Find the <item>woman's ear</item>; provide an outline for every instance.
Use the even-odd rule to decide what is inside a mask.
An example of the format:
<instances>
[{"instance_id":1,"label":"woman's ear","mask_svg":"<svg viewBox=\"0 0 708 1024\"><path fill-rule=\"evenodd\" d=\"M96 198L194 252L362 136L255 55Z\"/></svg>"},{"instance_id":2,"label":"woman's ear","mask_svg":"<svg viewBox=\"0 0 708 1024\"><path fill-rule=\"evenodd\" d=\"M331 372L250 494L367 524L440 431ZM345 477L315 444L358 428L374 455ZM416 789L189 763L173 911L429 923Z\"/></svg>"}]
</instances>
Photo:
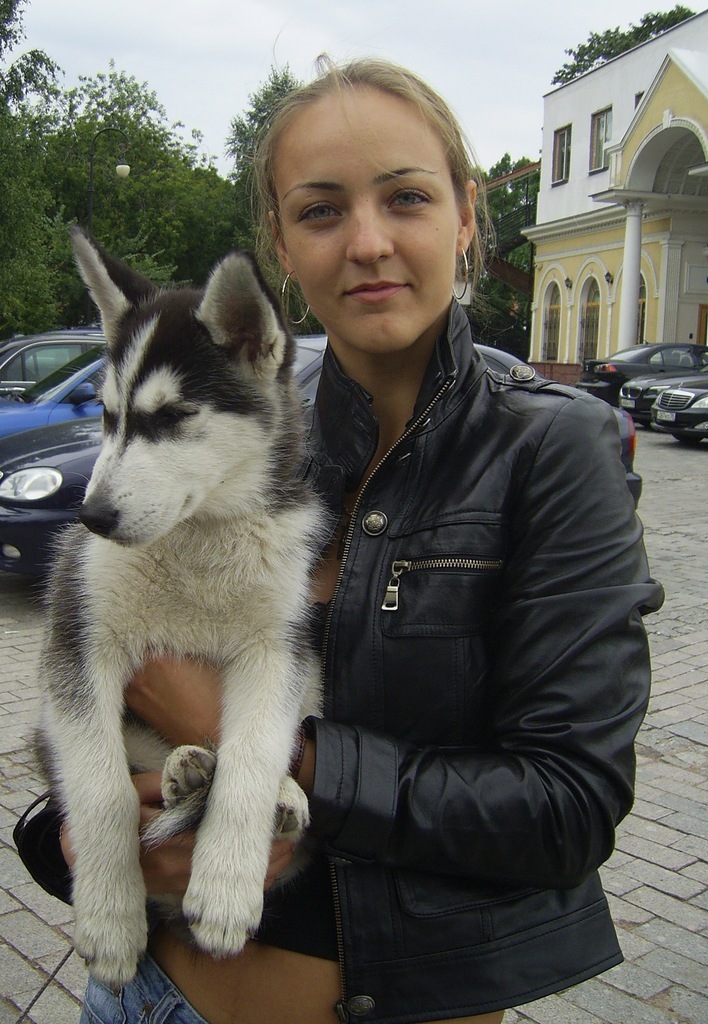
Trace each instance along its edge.
<instances>
[{"instance_id":1,"label":"woman's ear","mask_svg":"<svg viewBox=\"0 0 708 1024\"><path fill-rule=\"evenodd\" d=\"M460 224L458 234L458 245L460 252L466 251L471 243L475 233L476 228L475 207L475 202L477 191L476 183L472 180L466 183L465 189L466 195L466 202L460 205Z\"/></svg>"},{"instance_id":2,"label":"woman's ear","mask_svg":"<svg viewBox=\"0 0 708 1024\"><path fill-rule=\"evenodd\" d=\"M292 266L289 259L276 213L271 210L268 215L272 240L280 263L287 274L292 274Z\"/></svg>"}]
</instances>

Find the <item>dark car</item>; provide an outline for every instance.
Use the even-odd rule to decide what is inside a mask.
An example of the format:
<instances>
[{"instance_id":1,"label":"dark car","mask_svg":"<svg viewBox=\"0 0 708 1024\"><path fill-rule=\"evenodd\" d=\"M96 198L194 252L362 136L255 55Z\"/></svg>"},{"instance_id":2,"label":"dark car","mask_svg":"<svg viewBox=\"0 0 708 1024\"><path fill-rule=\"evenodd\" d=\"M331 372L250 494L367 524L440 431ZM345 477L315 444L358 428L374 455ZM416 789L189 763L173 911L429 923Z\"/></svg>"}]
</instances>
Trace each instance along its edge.
<instances>
[{"instance_id":1,"label":"dark car","mask_svg":"<svg viewBox=\"0 0 708 1024\"><path fill-rule=\"evenodd\" d=\"M620 390L625 381L638 377L682 374L696 371L708 362L708 349L704 346L687 343L635 345L617 352L601 360L595 359L586 361L581 377L575 386L618 407Z\"/></svg>"},{"instance_id":2,"label":"dark car","mask_svg":"<svg viewBox=\"0 0 708 1024\"><path fill-rule=\"evenodd\" d=\"M635 421L647 426L651 424L651 409L660 394L668 388L679 388L697 383L700 385L708 380L708 351L706 351L705 365L697 371L687 374L672 376L662 376L659 380L655 377L639 377L628 381L620 388L620 407L627 410L632 416Z\"/></svg>"},{"instance_id":3,"label":"dark car","mask_svg":"<svg viewBox=\"0 0 708 1024\"><path fill-rule=\"evenodd\" d=\"M708 436L708 375L703 374L700 378L687 381L679 387L667 389L659 395L651 410L651 425L656 430L669 433L679 442L689 445L697 445Z\"/></svg>"},{"instance_id":4,"label":"dark car","mask_svg":"<svg viewBox=\"0 0 708 1024\"><path fill-rule=\"evenodd\" d=\"M102 414L102 406L97 395L104 364L103 345L94 345L86 352L55 370L41 381L12 398L0 398L0 437L61 421L74 419L78 420Z\"/></svg>"},{"instance_id":5,"label":"dark car","mask_svg":"<svg viewBox=\"0 0 708 1024\"><path fill-rule=\"evenodd\" d=\"M101 418L95 417L76 421L65 422L0 439L0 569L41 576L50 562L54 537L61 527L76 520L86 487L101 446ZM298 338L296 372L306 406L314 401L326 339L323 335ZM642 480L632 469L636 437L632 418L620 409L616 409L622 460L627 474L627 483L636 505L641 494ZM492 369L504 374L521 364L519 359L503 351L480 345L479 349Z\"/></svg>"},{"instance_id":6,"label":"dark car","mask_svg":"<svg viewBox=\"0 0 708 1024\"><path fill-rule=\"evenodd\" d=\"M19 337L0 343L0 396L5 397L20 394L77 356L106 341L99 328L77 328Z\"/></svg>"}]
</instances>

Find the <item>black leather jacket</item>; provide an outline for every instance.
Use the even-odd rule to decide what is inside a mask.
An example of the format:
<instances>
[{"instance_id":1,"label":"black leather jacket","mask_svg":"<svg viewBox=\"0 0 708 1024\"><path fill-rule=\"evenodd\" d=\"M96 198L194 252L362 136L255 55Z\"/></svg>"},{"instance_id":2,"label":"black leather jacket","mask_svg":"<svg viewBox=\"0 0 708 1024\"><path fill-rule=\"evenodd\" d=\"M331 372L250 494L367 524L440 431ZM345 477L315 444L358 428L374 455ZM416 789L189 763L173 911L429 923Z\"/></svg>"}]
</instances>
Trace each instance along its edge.
<instances>
[{"instance_id":1,"label":"black leather jacket","mask_svg":"<svg viewBox=\"0 0 708 1024\"><path fill-rule=\"evenodd\" d=\"M662 589L649 575L638 520L626 485L614 415L602 402L552 382L514 380L491 372L473 346L465 313L453 303L447 334L439 340L410 427L366 484L349 525L341 575L329 612L325 635L326 719L310 723L318 749L311 817L332 858L343 971L341 1019L389 1024L486 1012L536 999L597 974L622 960L597 871L613 850L615 827L632 806L635 765L633 745L649 696L650 666L641 613L661 606ZM311 436L310 476L338 509L342 490L354 490L376 449L377 427L365 390L344 376L327 351Z\"/></svg>"}]
</instances>

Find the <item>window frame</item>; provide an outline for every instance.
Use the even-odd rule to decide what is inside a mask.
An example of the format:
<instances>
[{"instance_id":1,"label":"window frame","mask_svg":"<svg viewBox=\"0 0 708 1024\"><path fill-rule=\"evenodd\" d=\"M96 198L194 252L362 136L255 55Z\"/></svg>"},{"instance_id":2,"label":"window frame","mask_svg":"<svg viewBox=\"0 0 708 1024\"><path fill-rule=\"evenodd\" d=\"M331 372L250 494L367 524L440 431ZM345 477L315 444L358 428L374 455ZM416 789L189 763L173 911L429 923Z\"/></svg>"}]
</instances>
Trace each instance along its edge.
<instances>
[{"instance_id":1,"label":"window frame","mask_svg":"<svg viewBox=\"0 0 708 1024\"><path fill-rule=\"evenodd\" d=\"M606 150L612 135L612 104L595 112L591 116L589 155L589 169L591 173L607 170L609 166Z\"/></svg>"},{"instance_id":2,"label":"window frame","mask_svg":"<svg viewBox=\"0 0 708 1024\"><path fill-rule=\"evenodd\" d=\"M572 122L559 128L554 131L552 162L552 186L566 183L569 179L572 141Z\"/></svg>"}]
</instances>

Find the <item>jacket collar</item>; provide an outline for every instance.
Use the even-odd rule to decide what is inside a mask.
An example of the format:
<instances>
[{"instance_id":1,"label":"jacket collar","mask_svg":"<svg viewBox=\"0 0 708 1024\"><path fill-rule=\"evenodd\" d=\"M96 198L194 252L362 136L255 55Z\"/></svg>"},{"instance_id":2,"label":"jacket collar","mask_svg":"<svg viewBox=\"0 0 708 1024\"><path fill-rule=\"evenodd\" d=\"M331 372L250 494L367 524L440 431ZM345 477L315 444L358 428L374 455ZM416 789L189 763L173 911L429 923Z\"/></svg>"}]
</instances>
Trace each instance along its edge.
<instances>
[{"instance_id":1,"label":"jacket collar","mask_svg":"<svg viewBox=\"0 0 708 1024\"><path fill-rule=\"evenodd\" d=\"M310 470L316 478L313 482L320 493L328 497L334 511L339 511L343 493L354 491L358 486L376 451L380 427L372 408L372 397L364 388L343 373L331 349L326 347L309 440ZM442 389L446 393L434 406L433 416L436 422L459 389L460 381L467 378L471 372L483 373L484 365L473 346L467 315L457 302L453 302L449 313L447 327L438 339L425 373L414 411L413 421L427 409Z\"/></svg>"}]
</instances>

